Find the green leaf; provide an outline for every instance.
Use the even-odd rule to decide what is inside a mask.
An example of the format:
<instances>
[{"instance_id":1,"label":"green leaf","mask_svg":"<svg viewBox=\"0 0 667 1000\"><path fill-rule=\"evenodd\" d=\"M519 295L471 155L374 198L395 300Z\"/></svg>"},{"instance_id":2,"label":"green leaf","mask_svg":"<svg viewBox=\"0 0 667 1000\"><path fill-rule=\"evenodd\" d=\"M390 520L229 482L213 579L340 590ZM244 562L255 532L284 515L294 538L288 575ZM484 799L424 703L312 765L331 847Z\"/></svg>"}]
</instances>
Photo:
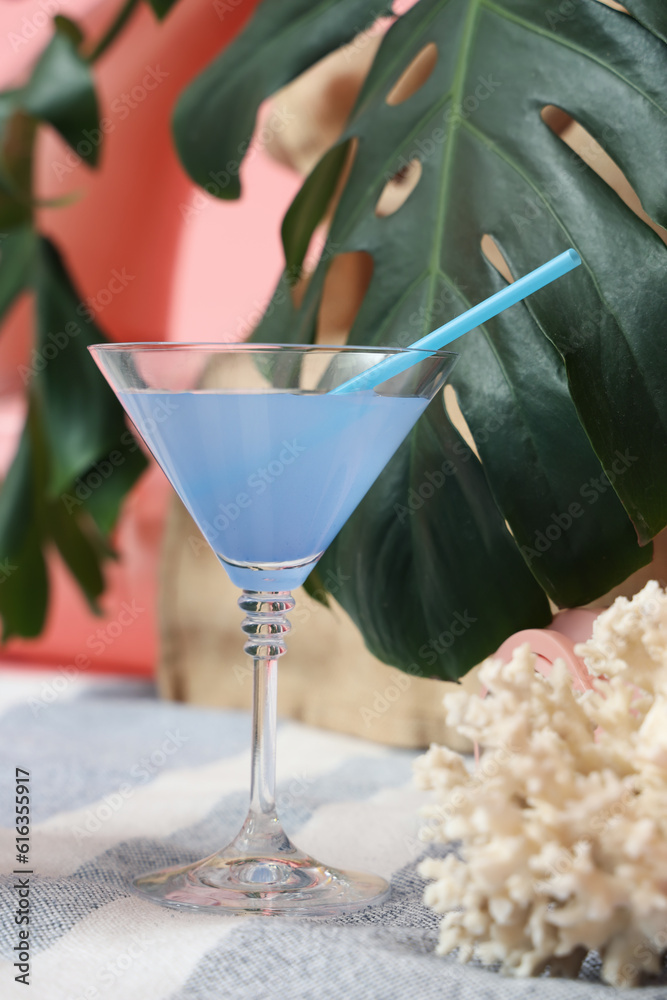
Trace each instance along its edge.
<instances>
[{"instance_id":1,"label":"green leaf","mask_svg":"<svg viewBox=\"0 0 667 1000\"><path fill-rule=\"evenodd\" d=\"M90 514L103 535L108 535L116 524L122 504L127 494L147 467L148 463L143 453L129 430L125 430L113 448L90 468L79 477L79 481L72 489L70 505L75 506L75 500L81 499L83 508Z\"/></svg>"},{"instance_id":2,"label":"green leaf","mask_svg":"<svg viewBox=\"0 0 667 1000\"><path fill-rule=\"evenodd\" d=\"M159 20L163 20L175 5L178 0L146 0Z\"/></svg>"},{"instance_id":3,"label":"green leaf","mask_svg":"<svg viewBox=\"0 0 667 1000\"><path fill-rule=\"evenodd\" d=\"M56 31L35 67L21 97L22 106L34 117L49 123L58 131L75 152L91 166L97 165L100 144L90 139L99 126L98 104L91 70L87 62L79 53L71 32L67 29Z\"/></svg>"},{"instance_id":4,"label":"green leaf","mask_svg":"<svg viewBox=\"0 0 667 1000\"><path fill-rule=\"evenodd\" d=\"M182 94L176 108L173 125L177 149L185 168L194 180L216 196L227 199L239 198L240 193L239 168L248 147L254 128L257 108L261 101L328 53L347 42L387 11L384 5L365 0L265 0L234 44L226 48ZM275 127L283 128L282 118Z\"/></svg>"},{"instance_id":5,"label":"green leaf","mask_svg":"<svg viewBox=\"0 0 667 1000\"><path fill-rule=\"evenodd\" d=\"M402 446L324 555L321 566L343 584L335 595L361 629L369 649L383 661L415 674L454 680L490 653L506 638L508 620L518 629L546 625L552 620L548 602L516 548L489 493L480 464L447 419L440 396L428 408L408 441ZM450 455L454 473L448 469L441 485L436 472L443 469L443 455ZM434 486L427 501L418 492L421 482Z\"/></svg>"},{"instance_id":6,"label":"green leaf","mask_svg":"<svg viewBox=\"0 0 667 1000\"><path fill-rule=\"evenodd\" d=\"M300 276L304 258L314 231L324 216L333 195L347 157L350 146L350 142L337 145L327 152L304 183L285 216L282 226L282 237L285 254L286 274L292 283Z\"/></svg>"},{"instance_id":7,"label":"green leaf","mask_svg":"<svg viewBox=\"0 0 667 1000\"><path fill-rule=\"evenodd\" d=\"M0 615L3 624L2 641L5 642L14 635L24 638L36 638L42 632L45 623L49 596L49 584L46 564L39 538L34 532L26 536L24 546L12 559L2 564L9 566L9 573L0 584Z\"/></svg>"},{"instance_id":8,"label":"green leaf","mask_svg":"<svg viewBox=\"0 0 667 1000\"><path fill-rule=\"evenodd\" d=\"M623 6L642 24L646 26L665 42L667 43L667 9L661 0L628 0Z\"/></svg>"},{"instance_id":9,"label":"green leaf","mask_svg":"<svg viewBox=\"0 0 667 1000\"><path fill-rule=\"evenodd\" d=\"M648 540L667 524L667 353L661 349L667 305L667 250L661 240L541 119L543 107L554 104L577 119L621 167L653 220L667 225L664 153L667 143L667 80L665 76L664 7L639 0L627 4L638 20L591 0L582 0L566 17L551 0L421 0L388 30L339 145L357 137L359 146L320 261L298 310L293 307L286 272L256 333L258 340L313 342L323 287L334 253L365 251L373 256L373 277L348 339L356 344L409 344L503 285L480 249L483 235L492 236L516 277L573 245L584 265L455 344L462 356L451 380L481 457L462 464L459 441L435 402L334 542L322 564L349 577L336 596L358 623L370 648L387 661L420 673L459 676L513 631L549 620L545 593L564 606L597 598L650 558ZM289 213L285 235L286 259L297 263L331 187L329 161L316 167ZM421 162L421 178L402 208L387 217L376 217L375 206L388 180L415 158ZM431 43L437 47L437 61L427 81L403 103L388 105L385 98L413 60ZM281 30L283 79L312 61L308 38ZM230 81L210 79L206 102L222 122L236 115ZM209 179L213 158L192 132L188 140L199 178ZM438 639L466 609L479 620L448 645ZM222 164L237 136L221 128L215 135L215 155ZM225 53L229 61L250 56L242 38ZM272 15L262 6L253 23L269 28ZM329 13L341 28L346 18L340 3ZM248 91L244 122L253 114L252 97Z\"/></svg>"},{"instance_id":10,"label":"green leaf","mask_svg":"<svg viewBox=\"0 0 667 1000\"><path fill-rule=\"evenodd\" d=\"M3 624L3 641L15 634L27 638L38 636L44 625L48 600L48 581L44 551L50 542L54 543L94 612L99 613L98 599L104 591L103 561L117 556L103 536L114 527L123 498L147 464L129 430L124 430L110 453L101 457L57 499L46 497L50 458L46 430L37 397L32 395L29 414L16 455L0 492L0 614Z\"/></svg>"},{"instance_id":11,"label":"green leaf","mask_svg":"<svg viewBox=\"0 0 667 1000\"><path fill-rule=\"evenodd\" d=\"M330 603L328 598L327 591L318 566L310 572L310 573L304 582L303 587L307 594L314 600L325 607L330 608Z\"/></svg>"},{"instance_id":12,"label":"green leaf","mask_svg":"<svg viewBox=\"0 0 667 1000\"><path fill-rule=\"evenodd\" d=\"M551 31L546 26L547 3L527 0L444 3L423 0L390 30L378 55L349 131L362 139L330 236L345 249L367 249L374 256L374 278L352 335L354 339L390 339L413 314L424 318L410 327L415 337L461 309L455 295L438 310L438 302L451 289L464 288L469 301L480 301L492 288L480 267L480 236L487 231L497 240L514 274L520 274L572 244L581 252L585 266L528 300L536 338L545 331L565 358L570 390L582 424L605 468L629 448L634 469L614 484L644 542L659 530L667 520L667 492L655 486L655 469L667 460L667 395L664 369L656 362L655 337L665 306L664 279L667 272L667 252L660 239L541 122L540 107L550 103L563 107L599 138L631 178L645 206L659 221L665 218L664 189L659 180L665 133L664 45L631 19L591 1ZM422 178L404 208L387 219L375 219L373 209L388 173L416 155L423 163ZM423 87L405 104L388 108L384 99L402 67L430 41L439 45L439 62ZM582 323L589 318L590 333L582 336Z\"/></svg>"},{"instance_id":13,"label":"green leaf","mask_svg":"<svg viewBox=\"0 0 667 1000\"><path fill-rule=\"evenodd\" d=\"M601 468L582 427L569 394L564 364L553 345L544 337L535 336L529 312L522 306L515 306L487 325L486 331L475 330L466 336L463 354L450 379L468 420L495 500L534 575L549 596L561 606L575 607L593 600L614 581L621 581L652 559L652 545L639 547L634 529L611 484L631 472L634 462L617 457L607 477ZM497 289L505 283L496 275L493 285ZM462 341L452 347L463 348Z\"/></svg>"},{"instance_id":14,"label":"green leaf","mask_svg":"<svg viewBox=\"0 0 667 1000\"><path fill-rule=\"evenodd\" d=\"M101 567L102 556L99 545L93 544L81 522L73 513L68 513L62 503L56 501L48 506L47 528L62 558L79 585L93 612L99 614L100 610L97 600L104 590L104 579Z\"/></svg>"},{"instance_id":15,"label":"green leaf","mask_svg":"<svg viewBox=\"0 0 667 1000\"><path fill-rule=\"evenodd\" d=\"M45 621L48 598L48 582L45 562L42 551L43 516L39 508L38 479L36 472L36 453L30 431L30 422L26 422L17 451L0 491L0 613L3 625L3 642L13 635L32 637L40 634Z\"/></svg>"},{"instance_id":16,"label":"green leaf","mask_svg":"<svg viewBox=\"0 0 667 1000\"><path fill-rule=\"evenodd\" d=\"M32 160L36 128L36 120L22 110L20 106L20 91L13 90L0 93L0 228L8 229L29 223L32 216L31 195L32 173Z\"/></svg>"},{"instance_id":17,"label":"green leaf","mask_svg":"<svg viewBox=\"0 0 667 1000\"><path fill-rule=\"evenodd\" d=\"M51 460L49 495L53 498L66 491L73 482L102 456L108 454L127 430L121 406L92 361L86 346L105 340L72 284L57 250L46 238L40 241L36 279L37 344L32 366L36 386L40 393L44 424Z\"/></svg>"},{"instance_id":18,"label":"green leaf","mask_svg":"<svg viewBox=\"0 0 667 1000\"><path fill-rule=\"evenodd\" d=\"M29 416L16 457L0 492L0 606L5 638L15 634L30 638L40 633L44 623L48 598L48 584L43 549L53 541L94 611L104 587L102 560L115 556L104 537L114 526L124 497L148 463L126 425L123 410L96 367L86 348L88 344L105 340L76 293L55 247L46 238L37 239L31 250L18 241L29 238L20 231L13 235L15 244L10 262L18 274L21 252L33 274L37 306L37 345L30 368L24 372L30 399ZM3 292L3 267L0 259L0 292Z\"/></svg>"},{"instance_id":19,"label":"green leaf","mask_svg":"<svg viewBox=\"0 0 667 1000\"><path fill-rule=\"evenodd\" d=\"M69 38L73 45L78 49L84 39L84 35L78 24L71 19L63 15L59 14L54 17L54 25L57 32Z\"/></svg>"},{"instance_id":20,"label":"green leaf","mask_svg":"<svg viewBox=\"0 0 667 1000\"><path fill-rule=\"evenodd\" d=\"M26 227L22 227L14 230L7 234L4 239L0 240L0 322L19 294L27 288L31 281L32 269L36 247L36 239L32 230Z\"/></svg>"}]
</instances>

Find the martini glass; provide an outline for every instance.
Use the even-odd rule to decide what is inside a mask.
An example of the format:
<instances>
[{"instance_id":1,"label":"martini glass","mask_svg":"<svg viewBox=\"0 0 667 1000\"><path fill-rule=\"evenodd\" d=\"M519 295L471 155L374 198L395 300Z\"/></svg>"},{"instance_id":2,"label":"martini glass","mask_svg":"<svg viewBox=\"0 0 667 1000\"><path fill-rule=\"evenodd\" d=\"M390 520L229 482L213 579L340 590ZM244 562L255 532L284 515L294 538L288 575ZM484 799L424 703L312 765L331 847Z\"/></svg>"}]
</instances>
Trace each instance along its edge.
<instances>
[{"instance_id":1,"label":"martini glass","mask_svg":"<svg viewBox=\"0 0 667 1000\"><path fill-rule=\"evenodd\" d=\"M294 845L282 829L275 804L276 679L278 659L286 652L285 637L291 628L285 615L295 606L291 591L302 583L447 378L457 356L447 352L351 347L153 343L96 345L89 350L139 432L241 594L245 650L254 661L250 801L248 814L238 835L224 848L197 862L140 875L132 884L142 895L164 905L190 910L328 917L383 901L390 890L380 876L333 868L310 857ZM409 352L414 364L376 387L337 393L333 391L396 354Z\"/></svg>"}]
</instances>

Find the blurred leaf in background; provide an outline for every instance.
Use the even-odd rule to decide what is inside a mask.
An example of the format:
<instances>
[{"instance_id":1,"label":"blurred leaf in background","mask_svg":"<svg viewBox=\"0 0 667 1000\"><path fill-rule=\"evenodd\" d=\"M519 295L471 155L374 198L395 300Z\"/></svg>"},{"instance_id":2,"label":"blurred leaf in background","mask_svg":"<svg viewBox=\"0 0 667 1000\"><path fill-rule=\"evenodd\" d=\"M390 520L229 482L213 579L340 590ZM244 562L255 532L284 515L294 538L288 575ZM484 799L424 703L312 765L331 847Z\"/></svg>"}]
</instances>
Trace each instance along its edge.
<instances>
[{"instance_id":1,"label":"blurred leaf in background","mask_svg":"<svg viewBox=\"0 0 667 1000\"><path fill-rule=\"evenodd\" d=\"M23 292L33 293L36 336L29 363L20 370L28 399L28 414L16 454L0 491L0 609L4 640L13 635L35 637L42 631L48 607L48 579L44 552L55 545L94 612L104 588L103 563L114 555L110 540L123 500L147 464L125 422L123 410L89 356L86 346L106 339L85 307L54 244L34 230L32 171L35 135L40 124L51 125L90 167L98 163L99 143L86 141L91 134L99 134L99 114L91 64L109 45L136 6L135 1L124 6L91 56L82 55L83 33L73 21L60 15L54 19L55 33L35 64L25 86L0 94L0 228L5 232L0 247L0 321Z\"/></svg>"},{"instance_id":2,"label":"blurred leaf in background","mask_svg":"<svg viewBox=\"0 0 667 1000\"><path fill-rule=\"evenodd\" d=\"M27 254L24 280L34 292L37 338L29 366L21 368L29 399L29 410L20 445L0 493L0 562L5 558L13 568L0 585L0 611L5 639L15 634L28 637L40 634L49 602L43 551L54 543L94 611L104 588L102 564L112 553L108 539L117 519L123 498L148 464L126 426L122 408L93 363L85 347L106 340L89 315L82 320L81 302L53 244L43 237L33 237L31 258ZM17 253L8 259L6 282L19 291L22 286L14 275ZM4 286L4 254L0 261L0 296Z\"/></svg>"}]
</instances>

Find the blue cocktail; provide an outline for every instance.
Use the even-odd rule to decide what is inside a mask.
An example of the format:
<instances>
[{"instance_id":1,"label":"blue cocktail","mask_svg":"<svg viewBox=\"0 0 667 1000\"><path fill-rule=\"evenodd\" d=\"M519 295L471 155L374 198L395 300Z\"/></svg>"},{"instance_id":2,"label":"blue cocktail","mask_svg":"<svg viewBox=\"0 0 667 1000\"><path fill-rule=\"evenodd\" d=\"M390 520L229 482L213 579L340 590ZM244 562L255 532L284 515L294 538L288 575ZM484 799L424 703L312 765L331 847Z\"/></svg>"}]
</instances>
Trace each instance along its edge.
<instances>
[{"instance_id":1,"label":"blue cocktail","mask_svg":"<svg viewBox=\"0 0 667 1000\"><path fill-rule=\"evenodd\" d=\"M185 908L217 908L222 912L327 916L381 901L389 891L386 882L377 876L328 868L297 849L285 834L275 811L275 708L277 660L285 651L284 638L290 627L285 615L295 605L290 591L301 584L445 381L456 356L413 351L415 364L376 387L340 393L332 391L399 351L365 348L155 344L93 346L92 353L140 433L235 584L243 590L239 603L244 612L245 649L254 660L254 697L250 810L239 835L226 847L200 862L142 875L133 884L143 894L163 904Z\"/></svg>"},{"instance_id":2,"label":"blue cocktail","mask_svg":"<svg viewBox=\"0 0 667 1000\"><path fill-rule=\"evenodd\" d=\"M289 590L300 586L429 402L422 397L379 396L373 389L348 395L278 391L271 393L245 393L206 391L167 394L140 390L118 393L122 403L138 429L150 425L152 411L173 412L174 418L157 425L145 437L156 458L233 581L241 589Z\"/></svg>"}]
</instances>

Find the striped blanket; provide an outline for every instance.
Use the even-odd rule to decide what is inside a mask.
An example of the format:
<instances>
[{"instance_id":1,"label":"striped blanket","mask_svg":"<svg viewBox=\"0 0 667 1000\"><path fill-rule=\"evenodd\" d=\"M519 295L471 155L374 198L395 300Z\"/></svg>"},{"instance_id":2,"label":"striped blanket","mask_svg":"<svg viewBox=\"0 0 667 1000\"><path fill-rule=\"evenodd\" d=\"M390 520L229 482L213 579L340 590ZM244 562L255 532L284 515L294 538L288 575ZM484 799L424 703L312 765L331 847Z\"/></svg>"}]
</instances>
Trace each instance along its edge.
<instances>
[{"instance_id":1,"label":"striped blanket","mask_svg":"<svg viewBox=\"0 0 667 1000\"><path fill-rule=\"evenodd\" d=\"M5 668L0 671L0 839L3 875L0 902L0 999L5 1000L307 1000L512 1000L595 1000L612 994L597 982L593 964L576 983L553 980L510 981L489 970L433 955L439 918L421 904L424 885L414 865L425 852L417 837L417 812L426 797L411 786L413 754L285 721L278 729L278 803L285 827L301 848L334 865L371 870L392 879L392 897L383 905L325 922L197 914L164 909L129 893L128 879L149 868L195 860L220 847L237 832L247 808L249 715L160 702L149 684ZM28 840L17 842L15 792L29 788L30 822ZM650 987L633 994L636 999L667 1000L667 988ZM19 843L28 843L27 864L21 861Z\"/></svg>"}]
</instances>

